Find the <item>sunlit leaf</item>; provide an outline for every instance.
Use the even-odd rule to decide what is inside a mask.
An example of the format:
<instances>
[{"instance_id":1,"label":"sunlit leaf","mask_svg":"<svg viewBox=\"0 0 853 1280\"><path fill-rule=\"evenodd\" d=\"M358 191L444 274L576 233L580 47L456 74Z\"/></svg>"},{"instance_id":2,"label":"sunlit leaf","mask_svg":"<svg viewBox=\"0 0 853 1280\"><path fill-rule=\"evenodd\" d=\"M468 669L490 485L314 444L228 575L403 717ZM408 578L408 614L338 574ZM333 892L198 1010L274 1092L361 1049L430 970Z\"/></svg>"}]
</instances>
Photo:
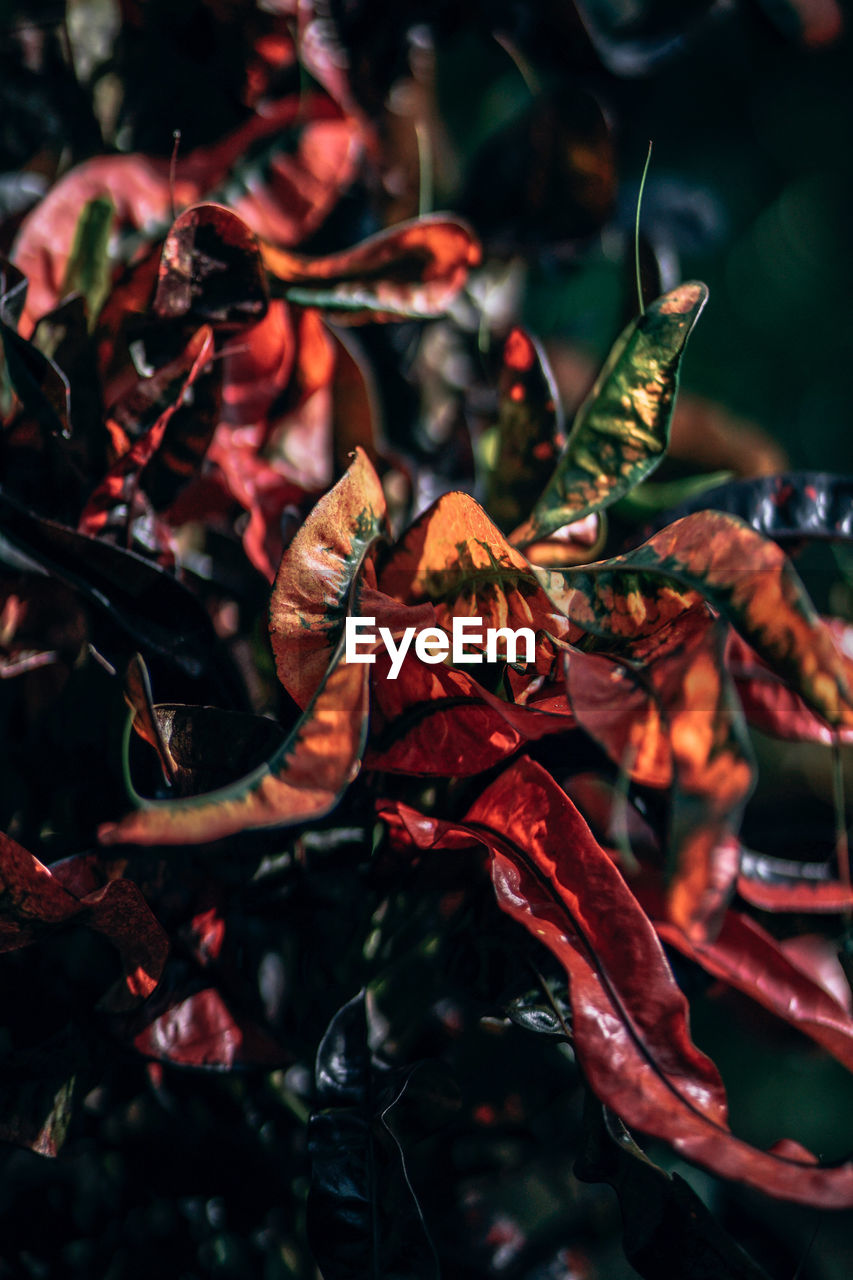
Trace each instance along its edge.
<instances>
[{"instance_id":1,"label":"sunlit leaf","mask_svg":"<svg viewBox=\"0 0 853 1280\"><path fill-rule=\"evenodd\" d=\"M416 520L387 557L379 573L379 588L398 600L412 604L427 600L433 604L439 625L449 631L454 617L482 617L484 628L528 628L561 636L566 635L566 620L555 610L540 586L535 572L522 554L513 548L477 503L465 493L447 493Z\"/></svg>"},{"instance_id":2,"label":"sunlit leaf","mask_svg":"<svg viewBox=\"0 0 853 1280\"><path fill-rule=\"evenodd\" d=\"M363 451L357 448L355 459L342 479L317 503L285 552L276 579L270 603L270 633L279 679L300 707L305 707L319 684L342 635L352 588L359 568L385 528L385 498L375 470Z\"/></svg>"},{"instance_id":3,"label":"sunlit leaf","mask_svg":"<svg viewBox=\"0 0 853 1280\"><path fill-rule=\"evenodd\" d=\"M641 546L624 555L583 568L538 573L550 597L575 624L598 635L619 638L649 634L704 598L732 624L772 668L789 681L809 705L833 725L853 725L853 697L848 686L845 665L830 630L817 614L797 574L782 550L734 517L708 511L689 516L667 527Z\"/></svg>"},{"instance_id":4,"label":"sunlit leaf","mask_svg":"<svg viewBox=\"0 0 853 1280\"><path fill-rule=\"evenodd\" d=\"M461 221L442 215L433 215L392 227L339 254L313 258L262 245L263 264L276 282L272 289L292 302L333 312L338 320L352 323L367 320L406 318L430 318L442 315L467 280L469 269L479 264L480 249L471 231Z\"/></svg>"},{"instance_id":5,"label":"sunlit leaf","mask_svg":"<svg viewBox=\"0 0 853 1280\"><path fill-rule=\"evenodd\" d=\"M666 449L681 360L687 340L708 296L703 284L685 284L658 299L622 333L586 401L581 405L553 475L528 518L512 535L513 542L523 546L616 501L655 469Z\"/></svg>"}]
</instances>

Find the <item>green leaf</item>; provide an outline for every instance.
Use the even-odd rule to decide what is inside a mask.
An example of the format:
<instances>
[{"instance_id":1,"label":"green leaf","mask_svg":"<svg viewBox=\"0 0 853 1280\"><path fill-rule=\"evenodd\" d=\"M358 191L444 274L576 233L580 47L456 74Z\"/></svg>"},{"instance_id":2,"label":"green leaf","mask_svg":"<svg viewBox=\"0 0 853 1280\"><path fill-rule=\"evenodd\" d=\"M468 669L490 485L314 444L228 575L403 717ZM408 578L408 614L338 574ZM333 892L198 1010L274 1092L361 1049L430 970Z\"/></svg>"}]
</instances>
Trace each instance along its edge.
<instances>
[{"instance_id":1,"label":"green leaf","mask_svg":"<svg viewBox=\"0 0 853 1280\"><path fill-rule=\"evenodd\" d=\"M73 244L66 270L63 293L80 293L86 299L89 331L93 330L100 311L110 291L111 279L111 267L108 250L116 208L109 198L99 197L91 200L85 205L78 221Z\"/></svg>"},{"instance_id":2,"label":"green leaf","mask_svg":"<svg viewBox=\"0 0 853 1280\"><path fill-rule=\"evenodd\" d=\"M707 299L707 288L701 283L687 283L660 297L622 332L589 396L578 411L570 436L552 477L527 520L512 536L512 541L521 547L593 512L603 510L636 486L658 466L666 450L681 360L687 339Z\"/></svg>"}]
</instances>

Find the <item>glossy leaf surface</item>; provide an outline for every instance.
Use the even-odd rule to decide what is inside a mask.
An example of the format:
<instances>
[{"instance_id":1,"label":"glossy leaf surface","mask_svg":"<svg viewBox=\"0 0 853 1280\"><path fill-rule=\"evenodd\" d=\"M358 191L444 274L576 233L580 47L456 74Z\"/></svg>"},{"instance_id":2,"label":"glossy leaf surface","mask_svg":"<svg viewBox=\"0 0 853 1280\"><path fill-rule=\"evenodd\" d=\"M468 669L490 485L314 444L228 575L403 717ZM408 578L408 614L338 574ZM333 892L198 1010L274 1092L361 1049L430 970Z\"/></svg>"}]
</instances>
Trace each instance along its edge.
<instances>
[{"instance_id":1,"label":"glossy leaf surface","mask_svg":"<svg viewBox=\"0 0 853 1280\"><path fill-rule=\"evenodd\" d=\"M818 472L801 471L729 481L703 491L666 511L654 527L661 527L694 512L711 509L739 517L758 532L781 543L806 539L848 541L853 537L853 478Z\"/></svg>"},{"instance_id":2,"label":"glossy leaf surface","mask_svg":"<svg viewBox=\"0 0 853 1280\"><path fill-rule=\"evenodd\" d=\"M438 1260L405 1168L405 1154L393 1131L394 1110L404 1103L410 1073L392 1071L371 1054L368 1042L368 1020L363 991L340 1009L329 1025L319 1047L315 1069L317 1108L310 1121L308 1139L312 1160L312 1178L307 1207L307 1229L317 1261L328 1280L377 1280L386 1276L403 1276L418 1280L433 1280L439 1276Z\"/></svg>"},{"instance_id":3,"label":"glossy leaf surface","mask_svg":"<svg viewBox=\"0 0 853 1280\"><path fill-rule=\"evenodd\" d=\"M716 978L744 994L818 1043L853 1072L853 1019L840 1002L790 958L772 936L743 914L729 910L717 937L711 942L690 942L679 929L665 923L655 925L663 941L700 965Z\"/></svg>"},{"instance_id":4,"label":"glossy leaf surface","mask_svg":"<svg viewBox=\"0 0 853 1280\"><path fill-rule=\"evenodd\" d=\"M499 904L554 953L569 974L573 1040L578 1059L596 1095L630 1125L668 1141L684 1156L726 1177L739 1179L768 1193L804 1203L841 1206L853 1204L853 1164L821 1169L811 1154L789 1141L778 1151L760 1151L734 1136L727 1127L725 1095L715 1067L690 1041L684 999L674 981L648 918L563 792L538 765L522 760L503 773L480 797L461 824L443 824L414 813L401 814L412 839L425 848L465 833L487 846L492 858L492 876Z\"/></svg>"}]
</instances>

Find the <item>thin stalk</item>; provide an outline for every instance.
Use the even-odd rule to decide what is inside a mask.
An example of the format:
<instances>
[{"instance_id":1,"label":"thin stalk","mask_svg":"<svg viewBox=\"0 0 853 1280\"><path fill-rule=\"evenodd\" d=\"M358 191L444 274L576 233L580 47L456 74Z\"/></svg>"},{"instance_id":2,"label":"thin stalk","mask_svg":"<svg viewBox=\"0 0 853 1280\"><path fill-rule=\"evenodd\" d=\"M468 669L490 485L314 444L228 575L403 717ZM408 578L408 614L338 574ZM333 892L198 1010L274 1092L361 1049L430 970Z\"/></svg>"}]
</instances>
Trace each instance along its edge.
<instances>
[{"instance_id":1,"label":"thin stalk","mask_svg":"<svg viewBox=\"0 0 853 1280\"><path fill-rule=\"evenodd\" d=\"M639 191L636 211L635 230L635 260L636 282L640 315L645 316L641 277L639 245L641 210L644 191L652 153L653 144L650 139L646 159L642 175Z\"/></svg>"}]
</instances>

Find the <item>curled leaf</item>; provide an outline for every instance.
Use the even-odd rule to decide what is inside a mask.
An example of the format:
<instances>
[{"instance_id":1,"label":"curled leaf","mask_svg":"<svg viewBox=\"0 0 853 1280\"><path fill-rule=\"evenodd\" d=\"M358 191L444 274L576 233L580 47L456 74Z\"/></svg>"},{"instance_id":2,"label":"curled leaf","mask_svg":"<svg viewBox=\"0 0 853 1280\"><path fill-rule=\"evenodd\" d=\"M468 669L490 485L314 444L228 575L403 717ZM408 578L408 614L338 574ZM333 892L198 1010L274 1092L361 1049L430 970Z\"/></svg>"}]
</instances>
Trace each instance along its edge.
<instances>
[{"instance_id":1,"label":"curled leaf","mask_svg":"<svg viewBox=\"0 0 853 1280\"><path fill-rule=\"evenodd\" d=\"M338 483L317 503L285 552L277 574L270 605L270 633L279 679L300 707L305 707L319 684L342 635L353 582L370 549L381 536L385 526L385 498L377 474L363 450L358 448L351 466Z\"/></svg>"},{"instance_id":2,"label":"curled leaf","mask_svg":"<svg viewBox=\"0 0 853 1280\"><path fill-rule=\"evenodd\" d=\"M245 776L218 790L176 801L143 801L141 807L118 822L102 825L98 834L102 844L195 844L211 842L239 832L266 827L294 825L329 813L358 771L366 734L368 668L336 659L293 731L264 763Z\"/></svg>"}]
</instances>

